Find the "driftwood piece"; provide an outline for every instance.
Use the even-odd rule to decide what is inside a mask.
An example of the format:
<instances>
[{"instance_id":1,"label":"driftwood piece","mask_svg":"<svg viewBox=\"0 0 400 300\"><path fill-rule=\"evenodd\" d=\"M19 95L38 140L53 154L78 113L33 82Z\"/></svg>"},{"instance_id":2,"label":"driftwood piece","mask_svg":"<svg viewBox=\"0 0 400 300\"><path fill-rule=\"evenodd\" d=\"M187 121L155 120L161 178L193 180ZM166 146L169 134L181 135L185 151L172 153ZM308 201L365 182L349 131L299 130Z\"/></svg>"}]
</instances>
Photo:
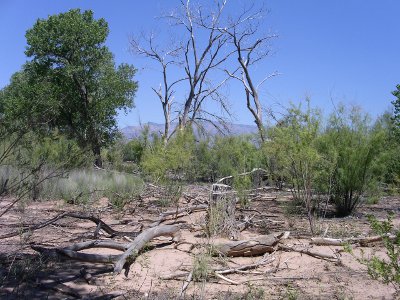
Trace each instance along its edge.
<instances>
[{"instance_id":1,"label":"driftwood piece","mask_svg":"<svg viewBox=\"0 0 400 300\"><path fill-rule=\"evenodd\" d=\"M193 271L191 271L188 275L188 276L183 285L181 289L180 295L181 299L183 297L185 292L193 278Z\"/></svg>"},{"instance_id":2,"label":"driftwood piece","mask_svg":"<svg viewBox=\"0 0 400 300\"><path fill-rule=\"evenodd\" d=\"M271 253L276 250L276 247L281 240L287 238L290 232L284 232L284 233L264 235L253 239L237 241L233 241L222 244L214 245L218 252L220 254L233 257L242 256L256 256L261 255L267 253Z\"/></svg>"},{"instance_id":3,"label":"driftwood piece","mask_svg":"<svg viewBox=\"0 0 400 300\"><path fill-rule=\"evenodd\" d=\"M88 220L93 222L97 225L94 233L94 237L97 237L100 230L104 230L110 237L121 236L126 236L135 237L140 233L136 232L123 232L117 231L113 229L103 221L95 216L76 213L70 212L65 212L60 214L53 218L41 223L27 227L23 228L23 229L6 234L0 236L0 239L10 238L27 232L31 232L45 227L56 222L61 219L68 217L77 219Z\"/></svg>"},{"instance_id":4,"label":"driftwood piece","mask_svg":"<svg viewBox=\"0 0 400 300\"><path fill-rule=\"evenodd\" d=\"M35 251L53 258L62 257L86 262L95 263L114 264L114 272L119 273L123 269L125 269L125 276L127 276L132 263L134 263L142 248L151 240L156 237L163 236L171 236L176 237L180 229L178 225L165 225L146 229L140 234L129 244L122 244L111 241L99 241L99 240L83 242L60 248L47 248L32 244L31 247ZM93 254L78 252L89 248L106 248L124 251L121 255L101 254Z\"/></svg>"},{"instance_id":5,"label":"driftwood piece","mask_svg":"<svg viewBox=\"0 0 400 300\"><path fill-rule=\"evenodd\" d=\"M328 246L343 246L347 244L353 244L357 243L361 245L361 246L365 246L371 243L383 240L383 236L372 236L368 237L351 238L341 239L329 238L319 237L311 238L310 244ZM393 235L386 236L390 239L394 239L396 237Z\"/></svg>"},{"instance_id":6,"label":"driftwood piece","mask_svg":"<svg viewBox=\"0 0 400 300\"><path fill-rule=\"evenodd\" d=\"M178 233L180 229L178 225L163 225L157 227L149 228L145 230L135 238L133 242L128 245L128 249L123 253L116 263L114 268L114 272L118 273L125 269L125 276L127 276L129 271L130 266L136 259L138 255L140 250L144 247L147 242L156 237L163 236L171 236L177 238Z\"/></svg>"},{"instance_id":7,"label":"driftwood piece","mask_svg":"<svg viewBox=\"0 0 400 300\"><path fill-rule=\"evenodd\" d=\"M215 274L214 272L215 276L225 281L234 285L239 285L240 283L241 282L234 281L226 277L219 273L215 272Z\"/></svg>"}]
</instances>

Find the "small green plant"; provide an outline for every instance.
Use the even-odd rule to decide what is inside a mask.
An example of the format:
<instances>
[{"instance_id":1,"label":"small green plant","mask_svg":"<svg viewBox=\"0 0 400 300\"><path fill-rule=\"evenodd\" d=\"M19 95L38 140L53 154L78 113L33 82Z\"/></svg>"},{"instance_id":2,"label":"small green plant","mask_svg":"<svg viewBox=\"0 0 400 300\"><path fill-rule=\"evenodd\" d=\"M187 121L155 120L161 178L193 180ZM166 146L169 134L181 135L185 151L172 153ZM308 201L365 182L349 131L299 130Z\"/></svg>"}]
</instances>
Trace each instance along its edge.
<instances>
[{"instance_id":1,"label":"small green plant","mask_svg":"<svg viewBox=\"0 0 400 300\"><path fill-rule=\"evenodd\" d=\"M293 300L294 300L298 299L299 295L297 290L289 284L286 288L284 296L284 299Z\"/></svg>"},{"instance_id":2,"label":"small green plant","mask_svg":"<svg viewBox=\"0 0 400 300\"><path fill-rule=\"evenodd\" d=\"M248 208L250 204L250 201L248 195L248 191L251 187L252 186L251 177L249 176L235 176L233 182L233 188L236 190L238 199L239 199L239 203L242 208Z\"/></svg>"},{"instance_id":3,"label":"small green plant","mask_svg":"<svg viewBox=\"0 0 400 300\"><path fill-rule=\"evenodd\" d=\"M382 237L388 259L381 259L375 256L365 262L368 268L368 272L371 277L382 281L387 284L392 284L398 293L400 290L400 229L394 230L392 220L393 216L389 215L386 221L378 221L375 217L371 216L369 217L369 221L374 232L378 234Z\"/></svg>"},{"instance_id":4,"label":"small green plant","mask_svg":"<svg viewBox=\"0 0 400 300\"><path fill-rule=\"evenodd\" d=\"M398 294L400 291L400 229L394 229L392 221L393 216L389 214L387 220L381 221L377 220L374 216L369 216L368 218L371 227L374 232L382 237L383 242L387 258L380 258L376 256L369 257L365 257L363 252L361 258L357 258L357 261L368 267L368 274L374 279L379 280L386 284L391 284L395 289ZM345 246L345 251L352 253L351 246Z\"/></svg>"},{"instance_id":5,"label":"small green plant","mask_svg":"<svg viewBox=\"0 0 400 300\"><path fill-rule=\"evenodd\" d=\"M265 299L265 292L263 288L255 286L254 285L249 283L247 286L247 290L245 294L244 295L243 299L248 300L254 300Z\"/></svg>"},{"instance_id":6,"label":"small green plant","mask_svg":"<svg viewBox=\"0 0 400 300\"><path fill-rule=\"evenodd\" d=\"M210 264L211 262L211 257L209 253L207 252L203 252L198 254L194 257L193 268L193 280L195 281L202 282L206 282L209 276L211 275L212 271Z\"/></svg>"},{"instance_id":7,"label":"small green plant","mask_svg":"<svg viewBox=\"0 0 400 300\"><path fill-rule=\"evenodd\" d=\"M380 197L378 195L374 195L367 198L367 203L370 204L378 204L379 202Z\"/></svg>"}]
</instances>

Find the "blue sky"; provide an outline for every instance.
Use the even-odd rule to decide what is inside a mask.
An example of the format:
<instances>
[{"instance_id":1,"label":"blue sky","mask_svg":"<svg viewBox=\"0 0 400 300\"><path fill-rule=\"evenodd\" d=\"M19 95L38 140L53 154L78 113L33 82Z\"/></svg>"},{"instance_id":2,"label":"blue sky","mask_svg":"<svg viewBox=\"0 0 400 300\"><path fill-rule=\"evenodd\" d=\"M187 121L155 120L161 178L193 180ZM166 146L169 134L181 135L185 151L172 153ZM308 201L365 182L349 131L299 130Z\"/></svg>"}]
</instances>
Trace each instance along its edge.
<instances>
[{"instance_id":1,"label":"blue sky","mask_svg":"<svg viewBox=\"0 0 400 300\"><path fill-rule=\"evenodd\" d=\"M280 36L272 43L273 55L264 60L255 70L255 74L260 77L274 71L280 71L281 75L270 80L264 85L261 94L264 105L277 110L291 102L297 103L309 95L313 105L320 107L326 113L332 110L333 103L343 102L352 105L359 105L374 117L390 108L393 97L391 93L400 82L400 28L398 16L400 9L400 0L342 0L332 1L310 0L265 0L265 5L270 11L266 18L262 30L275 32ZM26 60L24 53L26 30L32 27L37 18L45 18L49 15L67 11L72 8L93 9L96 18L104 17L109 24L110 34L106 44L114 54L117 63L127 62L139 68L136 78L139 82L139 90L135 98L136 106L127 116L121 114L118 118L120 127L151 121L163 122L161 107L151 88L159 83L159 73L145 61L129 52L129 36L153 30L168 30L156 17L173 9L180 2L175 0L165 1L157 0L139 1L121 0L117 1L91 0L37 0L33 1L9 0L0 0L0 88L8 84L10 76L19 69ZM250 114L245 108L243 90L238 86L232 86L229 91L229 96L232 110L235 116L234 122L248 124L253 122ZM229 4L231 13L245 1L231 0Z\"/></svg>"}]
</instances>

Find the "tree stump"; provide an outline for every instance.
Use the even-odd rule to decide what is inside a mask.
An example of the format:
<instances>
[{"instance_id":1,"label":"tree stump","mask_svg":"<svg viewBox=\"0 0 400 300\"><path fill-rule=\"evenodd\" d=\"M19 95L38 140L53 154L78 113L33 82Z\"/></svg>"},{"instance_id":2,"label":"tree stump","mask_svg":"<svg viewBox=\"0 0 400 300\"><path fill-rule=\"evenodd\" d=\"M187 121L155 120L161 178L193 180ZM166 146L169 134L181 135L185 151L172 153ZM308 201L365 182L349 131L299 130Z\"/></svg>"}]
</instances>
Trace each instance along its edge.
<instances>
[{"instance_id":1,"label":"tree stump","mask_svg":"<svg viewBox=\"0 0 400 300\"><path fill-rule=\"evenodd\" d=\"M239 231L237 226L235 217L236 205L236 193L230 186L222 184L213 184L210 196L209 204L207 212L207 232L209 236L219 235L234 239L236 240L239 235Z\"/></svg>"}]
</instances>

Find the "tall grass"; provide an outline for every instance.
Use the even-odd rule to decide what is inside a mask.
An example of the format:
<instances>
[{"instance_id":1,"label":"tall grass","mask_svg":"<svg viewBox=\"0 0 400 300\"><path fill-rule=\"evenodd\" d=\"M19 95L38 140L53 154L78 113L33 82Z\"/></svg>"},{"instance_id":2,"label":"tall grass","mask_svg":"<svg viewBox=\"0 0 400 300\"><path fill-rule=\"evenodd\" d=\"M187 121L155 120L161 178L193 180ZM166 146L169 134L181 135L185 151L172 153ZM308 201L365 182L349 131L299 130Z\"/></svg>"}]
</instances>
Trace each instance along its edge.
<instances>
[{"instance_id":1,"label":"tall grass","mask_svg":"<svg viewBox=\"0 0 400 300\"><path fill-rule=\"evenodd\" d=\"M136 198L141 192L144 186L143 180L137 176L127 173L123 173L112 171L83 169L79 169L66 173L60 177L50 178L38 184L36 188L37 198L43 200L60 199L77 204L89 204L103 197L107 197L112 204L117 208L122 208L128 202ZM16 169L3 166L0 169L0 183L4 182L8 178L17 178L19 173ZM51 170L43 170L39 177L47 177L51 172Z\"/></svg>"}]
</instances>

